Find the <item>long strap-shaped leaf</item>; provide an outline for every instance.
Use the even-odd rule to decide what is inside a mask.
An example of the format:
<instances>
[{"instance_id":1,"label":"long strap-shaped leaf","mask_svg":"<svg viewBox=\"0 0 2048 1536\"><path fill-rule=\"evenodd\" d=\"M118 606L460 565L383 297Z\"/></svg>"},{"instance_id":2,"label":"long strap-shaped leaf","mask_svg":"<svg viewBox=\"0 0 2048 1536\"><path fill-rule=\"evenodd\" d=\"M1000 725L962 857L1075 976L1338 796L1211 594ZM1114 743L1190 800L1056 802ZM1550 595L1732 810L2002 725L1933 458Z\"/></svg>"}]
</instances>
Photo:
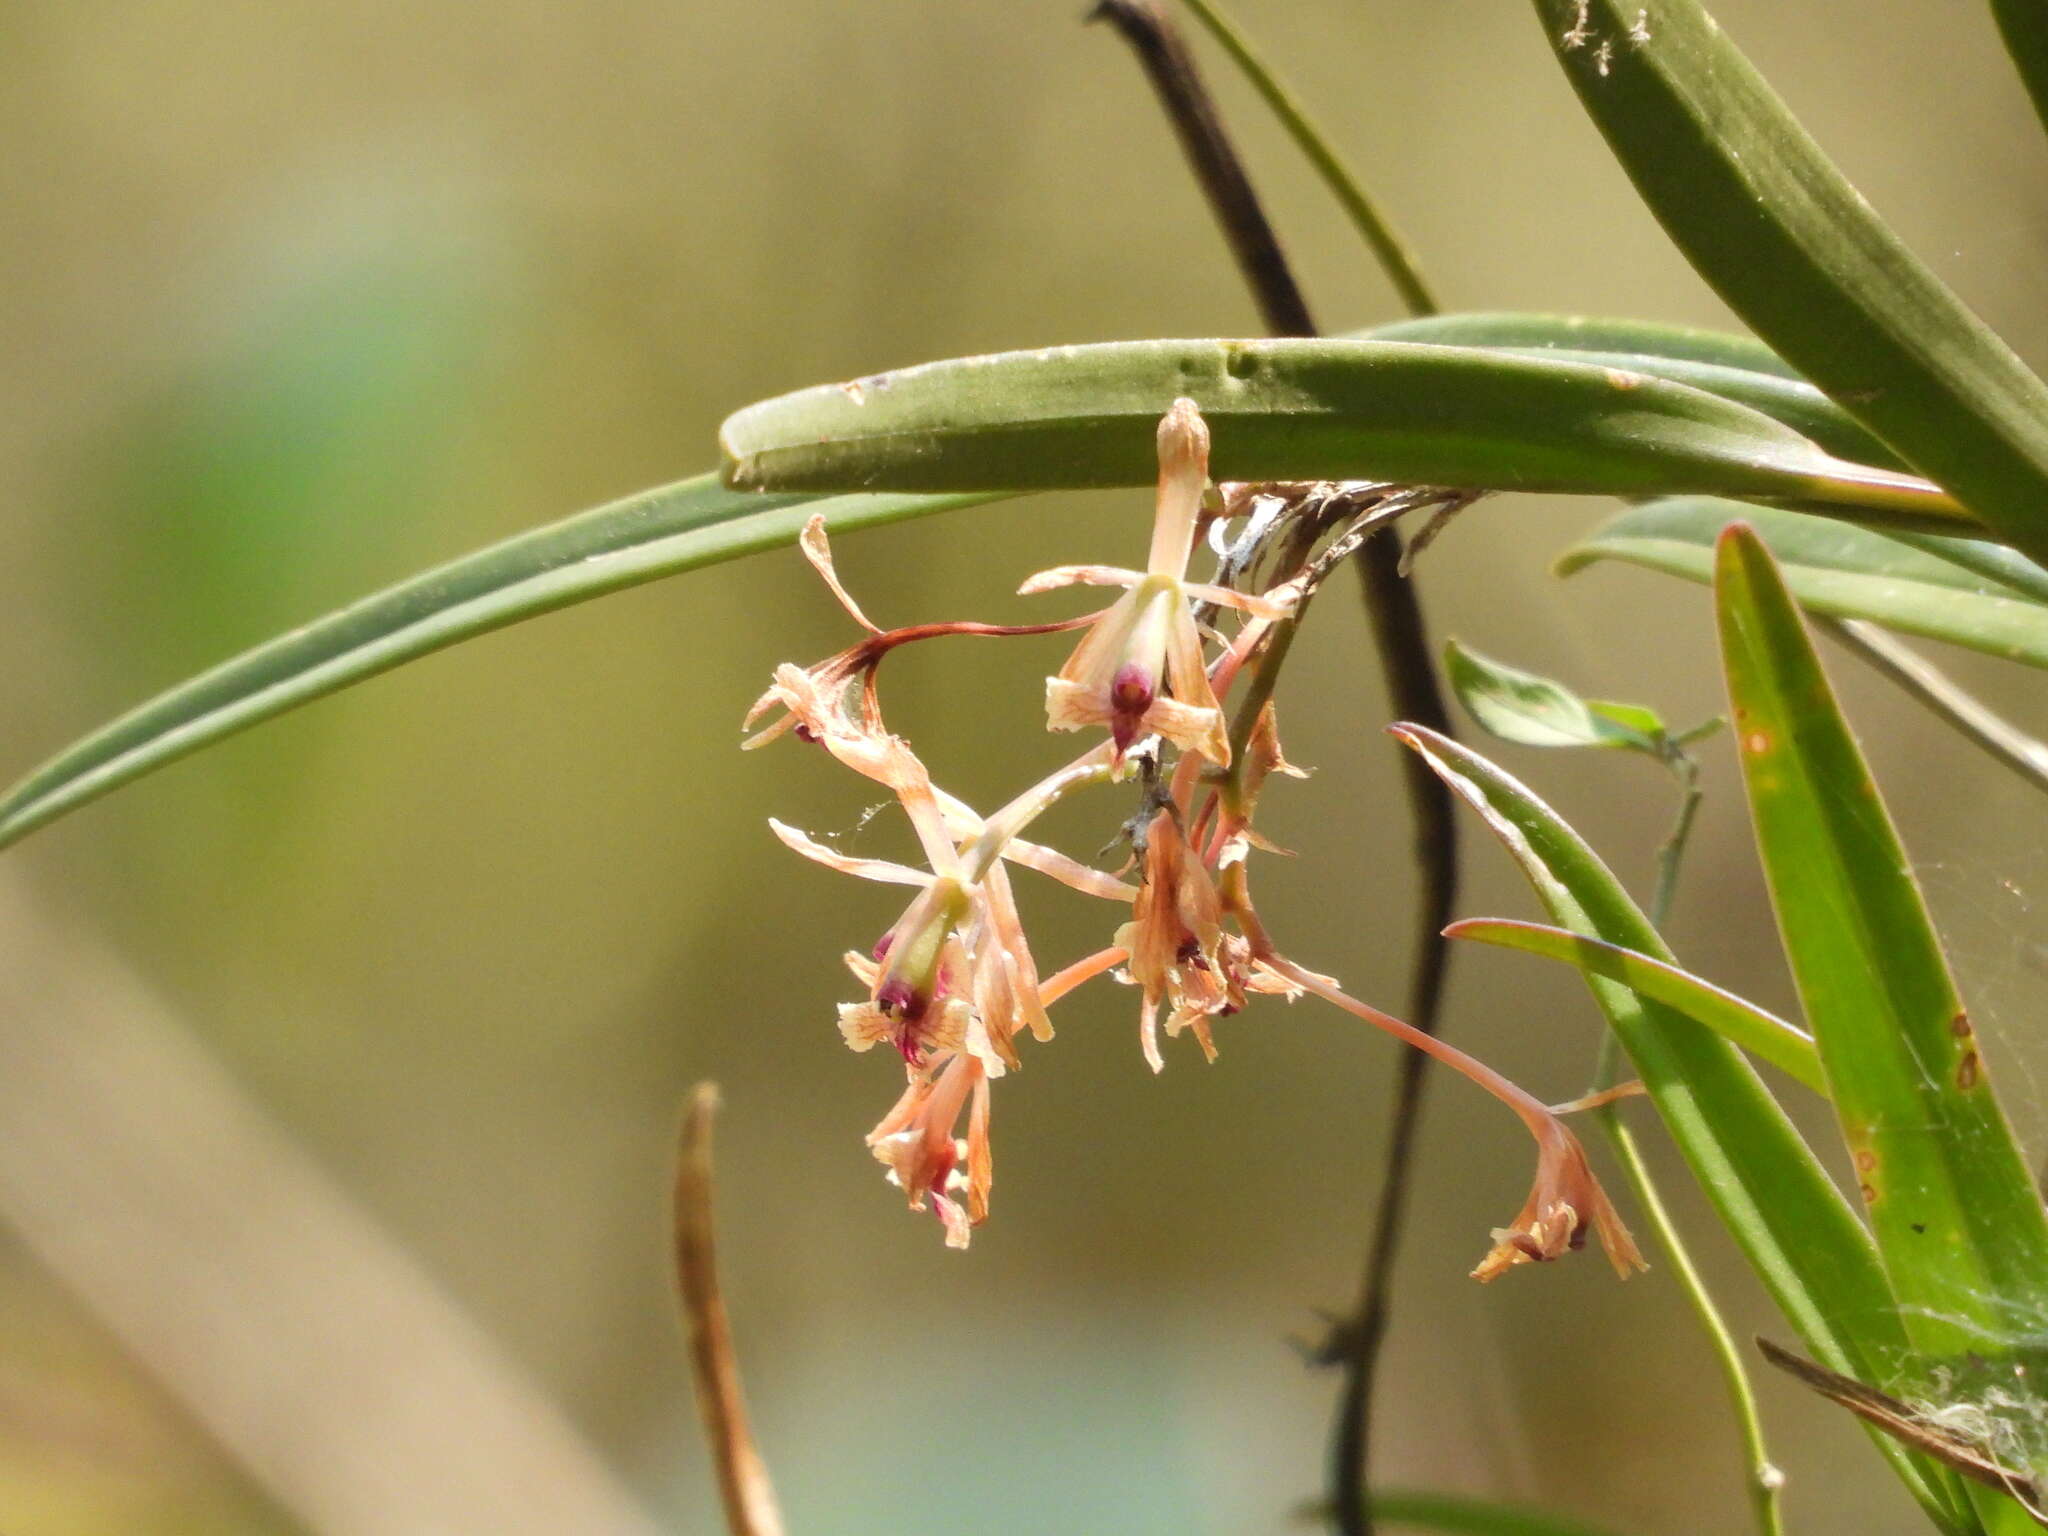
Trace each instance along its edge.
<instances>
[{"instance_id":1,"label":"long strap-shaped leaf","mask_svg":"<svg viewBox=\"0 0 2048 1536\"><path fill-rule=\"evenodd\" d=\"M1390 322L1363 333L1377 338L1444 345L1622 353L1684 361L1771 375L1787 381L1800 381L1796 370L1755 337L1626 317L1511 311L1465 311Z\"/></svg>"},{"instance_id":2,"label":"long strap-shaped leaf","mask_svg":"<svg viewBox=\"0 0 2048 1536\"><path fill-rule=\"evenodd\" d=\"M303 703L462 640L550 611L668 575L793 542L808 516L823 511L837 530L865 527L991 500L989 496L755 496L726 491L713 476L703 476L624 499L524 534L438 567L272 640L156 697L54 757L0 796L0 848L66 812L181 756Z\"/></svg>"},{"instance_id":3,"label":"long strap-shaped leaf","mask_svg":"<svg viewBox=\"0 0 2048 1536\"><path fill-rule=\"evenodd\" d=\"M2048 1216L1991 1089L1990 1076L1906 857L1853 736L1843 719L1793 600L1761 539L1739 523L1721 538L1715 584L1725 667L1752 818L1785 950L1825 1070L1867 1211L1919 1360L1919 1370L1896 1373L1910 1397L1945 1391L1982 1405L1993 1388L2014 1408L2003 1428L2038 1442L2000 1447L2028 1455L2030 1475L2048 1466L2040 1419L2041 1318L2048 1317Z\"/></svg>"},{"instance_id":4,"label":"long strap-shaped leaf","mask_svg":"<svg viewBox=\"0 0 2048 1536\"><path fill-rule=\"evenodd\" d=\"M2037 559L2048 560L2048 388L1897 239L1820 150L1697 0L1533 0L1545 33L1584 104L1657 219L1703 277L1763 340L1917 467L1956 494L2004 538Z\"/></svg>"},{"instance_id":5,"label":"long strap-shaped leaf","mask_svg":"<svg viewBox=\"0 0 2048 1536\"><path fill-rule=\"evenodd\" d=\"M1482 942L1563 961L1589 974L1620 982L1643 997L1665 1004L1825 1096L1828 1090L1812 1038L1792 1024L1673 964L1602 940L1545 925L1500 919L1467 919L1445 928L1446 937Z\"/></svg>"},{"instance_id":6,"label":"long strap-shaped leaf","mask_svg":"<svg viewBox=\"0 0 2048 1536\"><path fill-rule=\"evenodd\" d=\"M1664 1005L1604 978L1586 979L1696 1178L1778 1305L1818 1360L1841 1373L1866 1380L1882 1378L1907 1349L1907 1335L1869 1235L1749 1064L1734 1047ZM1394 729L1484 820L1516 860L1558 926L1669 962L1670 951L1605 864L1552 809L1508 773L1467 747L1410 724ZM1887 1437L1875 1440L1926 1511L1947 1531L1969 1529L1950 1512L1937 1470Z\"/></svg>"},{"instance_id":7,"label":"long strap-shaped leaf","mask_svg":"<svg viewBox=\"0 0 2048 1536\"><path fill-rule=\"evenodd\" d=\"M1909 537L1900 539L1826 519L1710 498L1672 498L1629 509L1563 553L1556 568L1567 575L1599 560L1616 560L1706 583L1712 578L1715 541L1732 520L1747 519L1773 551L1795 596L1809 609L1835 617L1867 619L1885 627L2048 668L2048 602L2019 585L2007 585L1989 573L1996 571L2008 582L2027 583L2047 574L2016 556L2010 561L1984 560L1985 554L2010 554L1971 540Z\"/></svg>"},{"instance_id":8,"label":"long strap-shaped leaf","mask_svg":"<svg viewBox=\"0 0 2048 1536\"><path fill-rule=\"evenodd\" d=\"M1437 1533L1441 1536L1607 1536L1607 1530L1537 1508L1462 1495L1420 1491L1375 1489L1372 1502L1374 1519L1382 1526Z\"/></svg>"},{"instance_id":9,"label":"long strap-shaped leaf","mask_svg":"<svg viewBox=\"0 0 2048 1536\"><path fill-rule=\"evenodd\" d=\"M1835 510L1846 516L1910 521L1937 530L1969 525L1925 481L1839 460L1770 416L1714 394L1626 368L1487 349L1353 339L1252 341L1174 340L1105 343L955 359L796 392L740 410L720 429L730 483L750 489L953 491L1143 486L1157 475L1154 436L1163 401L1187 395L1201 407L1214 432L1213 473L1226 480L1369 479L1440 486L1642 496L1695 490Z\"/></svg>"},{"instance_id":10,"label":"long strap-shaped leaf","mask_svg":"<svg viewBox=\"0 0 2048 1536\"><path fill-rule=\"evenodd\" d=\"M1497 349L1561 361L1632 370L1711 392L1767 414L1841 458L1887 468L1902 468L1895 455L1876 436L1754 338L1657 323L1613 318L1509 312L1473 312L1397 322L1361 334L1376 339Z\"/></svg>"}]
</instances>

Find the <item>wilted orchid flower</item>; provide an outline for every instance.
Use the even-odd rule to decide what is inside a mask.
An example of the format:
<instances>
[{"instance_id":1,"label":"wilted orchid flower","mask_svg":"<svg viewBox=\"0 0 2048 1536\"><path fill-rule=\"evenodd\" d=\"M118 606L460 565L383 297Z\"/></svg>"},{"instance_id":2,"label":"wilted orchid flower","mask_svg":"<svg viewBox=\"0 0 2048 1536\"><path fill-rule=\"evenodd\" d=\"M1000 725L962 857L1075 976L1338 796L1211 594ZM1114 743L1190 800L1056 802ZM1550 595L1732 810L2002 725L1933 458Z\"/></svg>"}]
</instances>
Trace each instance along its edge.
<instances>
[{"instance_id":1,"label":"wilted orchid flower","mask_svg":"<svg viewBox=\"0 0 2048 1536\"><path fill-rule=\"evenodd\" d=\"M742 750L751 750L792 732L804 741L823 744L840 761L869 777L887 784L892 768L877 749L891 739L882 726L874 678L883 658L901 645L943 637L1018 637L1066 631L1091 625L1100 615L1091 614L1047 623L1011 626L965 621L936 622L884 630L869 619L844 586L836 573L823 514L812 514L800 534L799 547L845 611L867 633L863 639L806 669L787 662L776 667L772 684L749 708L742 725L749 728L762 716L778 708L783 712L742 742Z\"/></svg>"},{"instance_id":2,"label":"wilted orchid flower","mask_svg":"<svg viewBox=\"0 0 2048 1536\"><path fill-rule=\"evenodd\" d=\"M864 745L881 735L879 713L867 684L872 675L875 641L885 635L865 614L840 582L833 562L823 516L815 514L807 521L799 539L800 549L851 618L867 633L868 638L807 669L787 662L776 667L772 686L752 704L743 721L743 728L752 726L761 716L778 707L785 712L742 742L742 750L755 749L793 730L803 740L823 743L856 770L873 777ZM856 715L848 697L857 683L862 685L859 711Z\"/></svg>"},{"instance_id":3,"label":"wilted orchid flower","mask_svg":"<svg viewBox=\"0 0 2048 1536\"><path fill-rule=\"evenodd\" d=\"M1539 1145L1539 1164L1530 1196L1510 1226L1492 1232L1495 1245L1470 1274L1485 1284L1518 1264L1553 1260L1582 1246L1589 1227L1597 1232L1611 1264L1623 1279L1646 1266L1612 1204L1592 1172L1578 1138L1554 1114L1534 1119L1524 1114Z\"/></svg>"},{"instance_id":4,"label":"wilted orchid flower","mask_svg":"<svg viewBox=\"0 0 2048 1536\"><path fill-rule=\"evenodd\" d=\"M1170 1002L1168 1033L1192 1026L1205 1054L1214 1059L1214 1047L1207 1021L1212 1014L1237 1012L1245 999L1223 963L1223 909L1211 877L1187 845L1176 809L1169 807L1156 812L1146 831L1142 881L1133 908L1133 920L1118 931L1115 942L1129 953L1128 975L1141 988L1141 1045L1146 1062L1156 1072L1164 1068L1158 1042L1158 1010L1163 999Z\"/></svg>"},{"instance_id":5,"label":"wilted orchid flower","mask_svg":"<svg viewBox=\"0 0 2048 1536\"><path fill-rule=\"evenodd\" d=\"M1551 1261L1582 1246L1589 1228L1597 1232L1611 1264L1622 1278L1647 1267L1625 1225L1592 1171L1580 1142L1554 1110L1471 1055L1347 995L1332 981L1275 956L1276 969L1303 987L1430 1055L1504 1103L1524 1122L1538 1146L1538 1165L1530 1195L1510 1226L1493 1230L1494 1245L1471 1274L1483 1284L1520 1263ZM1601 1100L1623 1089L1596 1096Z\"/></svg>"},{"instance_id":6,"label":"wilted orchid flower","mask_svg":"<svg viewBox=\"0 0 2048 1536\"><path fill-rule=\"evenodd\" d=\"M888 1169L890 1179L905 1191L911 1210L932 1209L944 1228L947 1247L966 1249L972 1228L987 1218L993 1173L989 1128L990 1106L989 1075L983 1062L971 1053L955 1053L916 1076L896 1105L866 1138L871 1151ZM954 1134L963 1108L968 1111L968 1136L959 1140Z\"/></svg>"},{"instance_id":7,"label":"wilted orchid flower","mask_svg":"<svg viewBox=\"0 0 2048 1536\"><path fill-rule=\"evenodd\" d=\"M1031 594L1073 584L1120 586L1130 589L1094 622L1058 675L1047 680L1048 727L1059 732L1107 725L1120 756L1143 734L1155 733L1224 767L1231 754L1224 719L1211 683L1190 601L1209 602L1270 619L1285 616L1285 606L1225 588L1185 580L1207 475L1209 432L1194 401L1177 399L1157 429L1159 472L1157 512L1145 571L1099 566L1062 566L1030 577L1019 590Z\"/></svg>"}]
</instances>

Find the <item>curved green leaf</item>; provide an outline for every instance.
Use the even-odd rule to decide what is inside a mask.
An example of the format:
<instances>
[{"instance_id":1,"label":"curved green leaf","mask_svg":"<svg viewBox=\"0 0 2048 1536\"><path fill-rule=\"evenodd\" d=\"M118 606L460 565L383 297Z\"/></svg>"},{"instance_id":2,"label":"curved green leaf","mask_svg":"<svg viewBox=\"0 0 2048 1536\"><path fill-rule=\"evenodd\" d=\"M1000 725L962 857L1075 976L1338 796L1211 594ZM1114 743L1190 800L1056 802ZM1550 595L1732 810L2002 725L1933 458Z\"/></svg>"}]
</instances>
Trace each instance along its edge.
<instances>
[{"instance_id":1,"label":"curved green leaf","mask_svg":"<svg viewBox=\"0 0 2048 1536\"><path fill-rule=\"evenodd\" d=\"M1540 357L1598 367L1634 369L1664 380L1702 390L1761 412L1809 439L1836 457L1891 470L1904 469L1903 463L1891 449L1812 384L1767 373L1683 359L1664 358L1617 351L1573 351L1546 349L1514 349L1514 355Z\"/></svg>"},{"instance_id":2,"label":"curved green leaf","mask_svg":"<svg viewBox=\"0 0 2048 1536\"><path fill-rule=\"evenodd\" d=\"M1690 489L1837 509L1857 518L1906 519L1923 528L1969 526L1931 485L1881 469L1844 463L1770 417L1718 396L1632 370L1479 349L1380 341L1287 339L1258 341L1183 340L1107 343L956 359L800 391L740 410L720 429L729 483L745 489L959 491L1148 485L1156 476L1155 427L1173 397L1192 396L1211 422L1216 478L1235 480L1377 479L1412 484L1644 496Z\"/></svg>"},{"instance_id":3,"label":"curved green leaf","mask_svg":"<svg viewBox=\"0 0 2048 1536\"><path fill-rule=\"evenodd\" d=\"M1394 1527L1439 1533L1443 1536L1606 1536L1606 1529L1522 1505L1444 1493L1400 1490L1373 1490L1372 1511L1377 1522Z\"/></svg>"},{"instance_id":4,"label":"curved green leaf","mask_svg":"<svg viewBox=\"0 0 2048 1536\"><path fill-rule=\"evenodd\" d=\"M1886 468L1900 468L1900 461L1882 441L1760 343L1749 338L1682 327L1619 319L1499 312L1481 312L1399 322L1358 334L1369 338L1485 348L1588 365L1630 369L1716 394L1767 414L1839 457Z\"/></svg>"},{"instance_id":5,"label":"curved green leaf","mask_svg":"<svg viewBox=\"0 0 2048 1536\"><path fill-rule=\"evenodd\" d=\"M248 726L454 643L534 616L658 578L792 542L810 515L822 511L836 530L871 526L995 499L989 496L755 496L728 491L709 475L652 490L528 532L433 569L248 651L154 698L52 758L0 796L0 847L128 781Z\"/></svg>"},{"instance_id":6,"label":"curved green leaf","mask_svg":"<svg viewBox=\"0 0 2048 1536\"><path fill-rule=\"evenodd\" d=\"M1514 311L1467 311L1391 322L1360 333L1374 338L1442 345L1613 353L1691 362L1770 375L1801 383L1799 373L1762 342L1748 336L1631 318Z\"/></svg>"},{"instance_id":7,"label":"curved green leaf","mask_svg":"<svg viewBox=\"0 0 2048 1536\"><path fill-rule=\"evenodd\" d=\"M1886 536L1985 578L1996 587L2003 587L2043 605L2048 605L2048 570L2011 548L1981 539L1922 534L1893 528Z\"/></svg>"},{"instance_id":8,"label":"curved green leaf","mask_svg":"<svg viewBox=\"0 0 2048 1536\"><path fill-rule=\"evenodd\" d=\"M1794 1025L1677 966L1627 948L1555 927L1500 919L1470 919L1446 927L1446 937L1473 940L1561 961L1588 973L1622 983L1639 995L1669 1006L1772 1065L1825 1097L1828 1091L1812 1038Z\"/></svg>"},{"instance_id":9,"label":"curved green leaf","mask_svg":"<svg viewBox=\"0 0 2048 1536\"><path fill-rule=\"evenodd\" d=\"M1861 1380L1883 1380L1907 1348L1906 1333L1869 1235L1747 1061L1732 1045L1666 1006L1615 982L1588 975L1587 981L1680 1151L1766 1288L1820 1363ZM1512 776L1467 747L1413 724L1394 729L1487 824L1519 864L1558 926L1669 962L1671 953L1606 865L1555 812ZM1938 1471L1885 1436L1876 1443L1924 1508L1945 1531L1967 1530L1949 1511Z\"/></svg>"},{"instance_id":10,"label":"curved green leaf","mask_svg":"<svg viewBox=\"0 0 2048 1536\"><path fill-rule=\"evenodd\" d=\"M2048 1359L2040 1324L2048 1315L2048 1216L1991 1088L1990 1076L1903 848L1766 545L1738 523L1721 536L1716 571L1717 606L1735 730L1755 831L1786 955L1814 1034L1868 1213L1921 1368L1904 1377L1908 1397L1935 1391L1967 1397L1999 1386L2029 1475L2048 1467L2036 1382Z\"/></svg>"},{"instance_id":11,"label":"curved green leaf","mask_svg":"<svg viewBox=\"0 0 2048 1536\"><path fill-rule=\"evenodd\" d=\"M1643 710L1631 724L1601 711L1560 682L1499 663L1452 640L1445 642L1445 671L1451 686L1468 713L1487 733L1514 744L1551 748L1623 748L1659 756L1659 743L1667 734L1655 716Z\"/></svg>"},{"instance_id":12,"label":"curved green leaf","mask_svg":"<svg viewBox=\"0 0 2048 1536\"><path fill-rule=\"evenodd\" d=\"M1890 629L1939 640L2035 666L2048 666L2048 603L1984 576L1977 541L1936 538L1898 539L1829 519L1705 498L1677 498L1630 509L1563 553L1555 569L1567 575L1599 560L1618 560L1704 583L1712 578L1714 541L1732 520L1746 519L1777 555L1791 590L1804 606L1829 616L1866 619Z\"/></svg>"},{"instance_id":13,"label":"curved green leaf","mask_svg":"<svg viewBox=\"0 0 2048 1536\"><path fill-rule=\"evenodd\" d=\"M1820 150L1697 0L1534 0L1535 13L1580 99L1655 216L1700 274L1764 341L1913 464L1955 494L2004 539L2037 559L2048 559L2048 388L1899 241Z\"/></svg>"}]
</instances>

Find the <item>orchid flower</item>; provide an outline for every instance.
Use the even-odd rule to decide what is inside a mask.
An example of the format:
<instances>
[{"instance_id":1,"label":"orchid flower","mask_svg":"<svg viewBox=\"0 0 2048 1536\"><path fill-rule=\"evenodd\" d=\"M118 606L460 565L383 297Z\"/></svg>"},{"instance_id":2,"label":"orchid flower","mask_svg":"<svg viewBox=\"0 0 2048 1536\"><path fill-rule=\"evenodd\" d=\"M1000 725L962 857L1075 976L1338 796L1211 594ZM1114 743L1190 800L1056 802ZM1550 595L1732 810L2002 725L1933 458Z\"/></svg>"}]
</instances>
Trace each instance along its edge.
<instances>
[{"instance_id":1,"label":"orchid flower","mask_svg":"<svg viewBox=\"0 0 2048 1536\"><path fill-rule=\"evenodd\" d=\"M1611 1201L1593 1173L1582 1146L1557 1112L1469 1054L1347 995L1333 981L1275 957L1275 968L1305 988L1437 1059L1504 1103L1523 1121L1538 1146L1538 1164L1530 1195L1509 1226L1492 1230L1493 1246L1470 1274L1484 1284L1521 1263L1550 1261L1581 1247L1589 1231L1597 1232L1611 1265L1622 1279L1647 1266Z\"/></svg>"},{"instance_id":2,"label":"orchid flower","mask_svg":"<svg viewBox=\"0 0 2048 1536\"><path fill-rule=\"evenodd\" d=\"M942 1223L947 1247L967 1248L972 1228L986 1219L994 1174L989 1134L990 1105L989 1073L979 1056L957 1052L915 1077L896 1105L866 1138L871 1151L887 1167L889 1179L905 1191L911 1210L931 1209ZM968 1136L959 1140L954 1134L963 1108L968 1112Z\"/></svg>"},{"instance_id":3,"label":"orchid flower","mask_svg":"<svg viewBox=\"0 0 2048 1536\"><path fill-rule=\"evenodd\" d=\"M899 738L886 737L873 750L917 834L928 868L844 855L777 821L770 825L786 846L841 873L918 888L915 897L868 957L849 952L846 963L868 990L865 1000L840 1005L838 1025L849 1046L862 1052L885 1040L902 1055L911 1083L868 1140L916 1209L934 1208L947 1228L949 1244L964 1246L968 1229L985 1217L991 1165L987 1143L988 1083L1019 1064L1013 1041L1021 1030L1045 1041L1053 1033L1046 1002L1011 889L1004 860L1031 865L1088 894L1128 900L1137 893L1122 882L1016 835L1070 788L1111 776L1110 751L1101 747L1043 780L985 821L963 803L933 787L923 765ZM966 1152L954 1149L952 1126L971 1102L971 1131ZM964 1209L948 1193L958 1175L970 1197ZM818 738L832 746L837 722Z\"/></svg>"},{"instance_id":4,"label":"orchid flower","mask_svg":"<svg viewBox=\"0 0 2048 1536\"><path fill-rule=\"evenodd\" d=\"M1019 590L1028 594L1074 584L1126 587L1126 594L1095 620L1060 672L1047 681L1046 705L1049 729L1062 732L1107 725L1120 758L1142 734L1156 733L1220 766L1228 765L1230 750L1224 718L1210 681L1190 600L1216 604L1268 619L1285 617L1285 605L1222 587L1186 581L1207 474L1210 435L1194 401L1177 399L1157 429L1159 473L1156 517L1145 571L1091 565L1059 567L1032 575Z\"/></svg>"}]
</instances>

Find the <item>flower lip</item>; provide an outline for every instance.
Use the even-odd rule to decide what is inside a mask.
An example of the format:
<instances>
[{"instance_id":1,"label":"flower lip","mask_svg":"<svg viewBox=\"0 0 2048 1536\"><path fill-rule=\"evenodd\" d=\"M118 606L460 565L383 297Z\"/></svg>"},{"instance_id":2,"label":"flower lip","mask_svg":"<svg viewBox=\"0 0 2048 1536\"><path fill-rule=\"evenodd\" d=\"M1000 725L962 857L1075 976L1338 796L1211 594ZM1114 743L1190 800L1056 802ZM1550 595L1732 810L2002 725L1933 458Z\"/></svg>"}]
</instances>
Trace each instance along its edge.
<instances>
[{"instance_id":1,"label":"flower lip","mask_svg":"<svg viewBox=\"0 0 2048 1536\"><path fill-rule=\"evenodd\" d=\"M1136 661L1126 661L1115 671L1108 690L1111 732L1119 752L1126 752L1140 736L1146 734L1144 718L1157 696L1157 673Z\"/></svg>"},{"instance_id":2,"label":"flower lip","mask_svg":"<svg viewBox=\"0 0 2048 1536\"><path fill-rule=\"evenodd\" d=\"M883 1011L899 1019L906 1025L915 1025L923 1016L930 1003L930 998L905 979L899 977L883 981L877 988L875 1002Z\"/></svg>"}]
</instances>

